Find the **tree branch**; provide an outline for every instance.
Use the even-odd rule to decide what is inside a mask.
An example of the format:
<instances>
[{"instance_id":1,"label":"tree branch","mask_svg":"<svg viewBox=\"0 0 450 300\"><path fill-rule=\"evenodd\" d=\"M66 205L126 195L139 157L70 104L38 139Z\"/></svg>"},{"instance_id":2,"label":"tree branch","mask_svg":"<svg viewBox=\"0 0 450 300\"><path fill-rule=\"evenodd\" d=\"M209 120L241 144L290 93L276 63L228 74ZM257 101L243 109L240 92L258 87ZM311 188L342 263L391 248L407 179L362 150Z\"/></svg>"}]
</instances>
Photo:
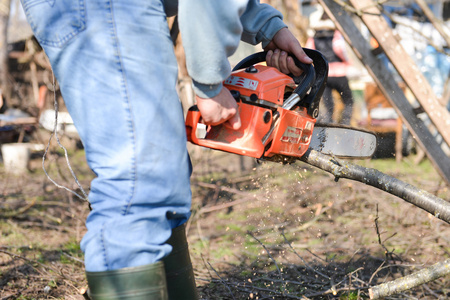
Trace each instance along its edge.
<instances>
[{"instance_id":1,"label":"tree branch","mask_svg":"<svg viewBox=\"0 0 450 300\"><path fill-rule=\"evenodd\" d=\"M440 262L419 271L411 274L383 284L373 287L369 289L369 293L370 299L379 299L411 289L425 283L432 281L436 279L444 276L450 274L450 259L448 259L443 262Z\"/></svg>"},{"instance_id":2,"label":"tree branch","mask_svg":"<svg viewBox=\"0 0 450 300\"><path fill-rule=\"evenodd\" d=\"M311 165L321 169L334 175L336 179L343 178L358 181L377 188L396 196L432 214L436 217L450 224L450 203L423 190L417 188L400 180L383 173L375 169L367 168L349 163L327 155L322 154L314 150L308 150L300 160Z\"/></svg>"}]
</instances>

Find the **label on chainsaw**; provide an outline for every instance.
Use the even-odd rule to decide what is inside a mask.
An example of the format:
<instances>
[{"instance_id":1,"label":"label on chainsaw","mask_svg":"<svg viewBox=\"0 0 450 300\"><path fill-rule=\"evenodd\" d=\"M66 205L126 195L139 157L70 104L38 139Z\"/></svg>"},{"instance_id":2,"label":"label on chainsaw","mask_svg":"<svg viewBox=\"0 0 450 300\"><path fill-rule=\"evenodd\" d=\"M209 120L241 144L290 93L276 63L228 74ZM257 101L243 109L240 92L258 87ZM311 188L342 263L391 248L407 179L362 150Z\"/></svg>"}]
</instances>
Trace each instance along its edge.
<instances>
[{"instance_id":1,"label":"label on chainsaw","mask_svg":"<svg viewBox=\"0 0 450 300\"><path fill-rule=\"evenodd\" d=\"M258 81L253 80L246 78L234 76L230 76L225 82L226 85L241 87L246 88L244 89L256 90L256 89L258 85Z\"/></svg>"},{"instance_id":2,"label":"label on chainsaw","mask_svg":"<svg viewBox=\"0 0 450 300\"><path fill-rule=\"evenodd\" d=\"M298 144L300 142L302 131L302 129L288 126L285 131L281 139L282 142L286 142L294 144Z\"/></svg>"}]
</instances>

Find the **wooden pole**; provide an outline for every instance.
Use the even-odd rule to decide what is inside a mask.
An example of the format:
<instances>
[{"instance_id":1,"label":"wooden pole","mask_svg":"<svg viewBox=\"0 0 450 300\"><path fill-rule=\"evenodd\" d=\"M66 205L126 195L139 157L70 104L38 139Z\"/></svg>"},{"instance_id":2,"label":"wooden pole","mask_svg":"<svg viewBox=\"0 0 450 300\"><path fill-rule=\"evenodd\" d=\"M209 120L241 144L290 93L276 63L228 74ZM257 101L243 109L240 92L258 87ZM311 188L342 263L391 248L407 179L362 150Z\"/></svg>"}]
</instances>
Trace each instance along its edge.
<instances>
[{"instance_id":1,"label":"wooden pole","mask_svg":"<svg viewBox=\"0 0 450 300\"><path fill-rule=\"evenodd\" d=\"M372 51L368 41L363 36L350 15L345 8L336 2L338 0L319 0L325 11L330 17L347 42L351 47L357 57L363 64L373 79L390 103L396 110L397 114L401 117L403 122L408 128L417 142L426 153L435 168L446 181L450 185L450 159L442 149L429 129L420 118L418 118L414 109L402 90L396 82L392 74L388 69L381 58L375 55Z\"/></svg>"},{"instance_id":2,"label":"wooden pole","mask_svg":"<svg viewBox=\"0 0 450 300\"><path fill-rule=\"evenodd\" d=\"M348 0L359 13L361 19L367 27L372 35L377 41L397 71L416 98L429 117L432 122L448 145L450 145L450 112L439 103L435 94L427 80L417 66L413 60L404 49L398 41L378 8L373 0Z\"/></svg>"}]
</instances>

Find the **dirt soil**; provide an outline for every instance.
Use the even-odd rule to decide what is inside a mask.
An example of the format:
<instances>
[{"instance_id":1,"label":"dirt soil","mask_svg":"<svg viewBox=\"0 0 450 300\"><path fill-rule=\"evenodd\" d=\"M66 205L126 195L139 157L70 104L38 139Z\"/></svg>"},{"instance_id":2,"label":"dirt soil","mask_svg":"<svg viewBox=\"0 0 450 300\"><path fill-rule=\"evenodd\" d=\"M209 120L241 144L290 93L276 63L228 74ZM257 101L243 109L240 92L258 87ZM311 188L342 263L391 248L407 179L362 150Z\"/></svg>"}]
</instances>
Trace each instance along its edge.
<instances>
[{"instance_id":1,"label":"dirt soil","mask_svg":"<svg viewBox=\"0 0 450 300\"><path fill-rule=\"evenodd\" d=\"M254 160L189 146L194 168L192 183L193 198L192 216L187 225L188 236L198 289L202 299L368 299L368 288L401 277L450 258L450 226L426 212L396 197L361 183L342 179L335 183L333 176L299 161L291 166L267 162L258 165ZM85 232L84 222L89 212L88 204L72 193L58 187L49 180L42 169L42 152L35 152L32 156L29 173L18 176L8 175L0 164L0 300L13 299L83 299L82 292L87 287L84 275L83 258L79 243ZM420 164L414 164L414 157L408 157L398 164L393 158L358 161L354 163L379 170L449 201L450 190L425 158ZM450 299L450 275L390 297L385 299ZM81 194L66 164L64 152L53 144L45 164L48 173L54 181ZM85 163L83 150L77 149L74 141L62 140L68 149L70 163L82 187L88 192L90 182L94 176Z\"/></svg>"}]
</instances>

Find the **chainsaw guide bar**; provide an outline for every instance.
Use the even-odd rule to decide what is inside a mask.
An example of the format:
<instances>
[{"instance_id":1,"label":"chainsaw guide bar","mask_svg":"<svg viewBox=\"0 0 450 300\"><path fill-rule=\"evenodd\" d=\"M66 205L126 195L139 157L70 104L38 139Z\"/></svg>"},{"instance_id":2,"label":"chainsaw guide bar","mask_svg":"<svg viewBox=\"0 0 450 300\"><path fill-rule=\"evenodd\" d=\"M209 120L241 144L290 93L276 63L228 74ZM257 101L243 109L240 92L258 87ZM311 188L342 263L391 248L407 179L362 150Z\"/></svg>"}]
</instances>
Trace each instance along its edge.
<instances>
[{"instance_id":1,"label":"chainsaw guide bar","mask_svg":"<svg viewBox=\"0 0 450 300\"><path fill-rule=\"evenodd\" d=\"M376 135L371 132L346 126L323 124L316 124L310 143L309 149L315 150L324 154L330 155L343 158L371 158L376 149L377 141Z\"/></svg>"}]
</instances>

